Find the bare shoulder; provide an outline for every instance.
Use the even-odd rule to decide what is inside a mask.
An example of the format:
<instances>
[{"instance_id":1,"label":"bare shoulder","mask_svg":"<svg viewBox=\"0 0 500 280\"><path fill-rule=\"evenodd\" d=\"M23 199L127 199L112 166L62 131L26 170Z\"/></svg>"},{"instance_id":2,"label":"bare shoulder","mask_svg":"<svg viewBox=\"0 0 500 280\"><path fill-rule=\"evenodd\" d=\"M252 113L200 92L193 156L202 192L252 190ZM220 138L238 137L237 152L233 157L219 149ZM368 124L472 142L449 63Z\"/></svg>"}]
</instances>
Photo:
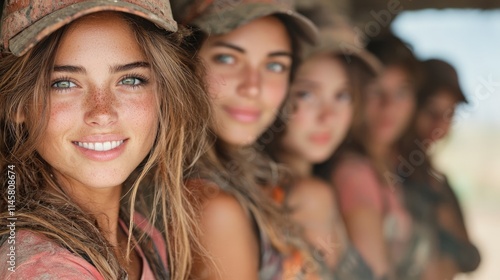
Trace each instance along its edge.
<instances>
[{"instance_id":1,"label":"bare shoulder","mask_svg":"<svg viewBox=\"0 0 500 280\"><path fill-rule=\"evenodd\" d=\"M1 255L0 260L3 263L8 263L8 266L1 266L0 274L6 276L6 279L82 279L103 279L97 270L89 263L84 259L73 254L66 249L60 246L43 235L25 230L19 230L16 235L15 243L11 243L5 242L0 248ZM14 255L11 259L9 253Z\"/></svg>"},{"instance_id":2,"label":"bare shoulder","mask_svg":"<svg viewBox=\"0 0 500 280\"><path fill-rule=\"evenodd\" d=\"M250 214L235 196L225 192L221 191L205 199L201 207L201 218L202 242L207 250L209 255L214 261L216 266L215 270L205 263L200 263L198 267L196 264L194 269L196 276L205 275L206 279L240 279L244 280L251 279L256 279L258 274L259 256L258 234Z\"/></svg>"},{"instance_id":3,"label":"bare shoulder","mask_svg":"<svg viewBox=\"0 0 500 280\"><path fill-rule=\"evenodd\" d=\"M250 221L250 216L248 212L243 207L239 201L232 195L228 193L222 191L209 198L204 200L202 207L203 215L203 219L218 226L227 226L236 225Z\"/></svg>"}]
</instances>

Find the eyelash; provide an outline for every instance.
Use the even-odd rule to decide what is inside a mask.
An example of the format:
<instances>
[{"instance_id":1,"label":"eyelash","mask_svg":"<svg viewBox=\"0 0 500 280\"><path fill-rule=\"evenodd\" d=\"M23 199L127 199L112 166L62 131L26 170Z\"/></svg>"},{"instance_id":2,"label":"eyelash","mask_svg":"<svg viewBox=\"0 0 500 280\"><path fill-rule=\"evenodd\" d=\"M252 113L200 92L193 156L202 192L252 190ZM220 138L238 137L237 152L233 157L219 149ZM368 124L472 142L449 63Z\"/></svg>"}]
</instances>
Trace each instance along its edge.
<instances>
[{"instance_id":1,"label":"eyelash","mask_svg":"<svg viewBox=\"0 0 500 280\"><path fill-rule=\"evenodd\" d=\"M123 85L135 88L146 85L149 83L149 79L146 77L142 75L136 73L132 73L126 75L119 80L119 82L121 82L126 79L132 78L140 80L140 83L136 85L127 85L123 84Z\"/></svg>"},{"instance_id":2,"label":"eyelash","mask_svg":"<svg viewBox=\"0 0 500 280\"><path fill-rule=\"evenodd\" d=\"M72 79L68 77L64 76L66 77L62 77L55 80L50 83L50 87L55 90L62 91L64 91L72 89L72 87L54 87L54 85L60 82L67 81L76 84L76 82Z\"/></svg>"},{"instance_id":3,"label":"eyelash","mask_svg":"<svg viewBox=\"0 0 500 280\"><path fill-rule=\"evenodd\" d=\"M141 86L148 84L149 80L148 78L142 75L138 74L130 73L132 74L126 74L128 75L122 77L119 81L120 82L126 79L132 78L137 79L141 82L140 83L136 85L129 85L123 84L123 85L131 87L134 89ZM60 82L66 81L72 83L77 84L74 80L70 78L65 76L54 80L50 83L52 89L60 91L65 91L70 90L73 88L71 87L55 87L54 85Z\"/></svg>"}]
</instances>

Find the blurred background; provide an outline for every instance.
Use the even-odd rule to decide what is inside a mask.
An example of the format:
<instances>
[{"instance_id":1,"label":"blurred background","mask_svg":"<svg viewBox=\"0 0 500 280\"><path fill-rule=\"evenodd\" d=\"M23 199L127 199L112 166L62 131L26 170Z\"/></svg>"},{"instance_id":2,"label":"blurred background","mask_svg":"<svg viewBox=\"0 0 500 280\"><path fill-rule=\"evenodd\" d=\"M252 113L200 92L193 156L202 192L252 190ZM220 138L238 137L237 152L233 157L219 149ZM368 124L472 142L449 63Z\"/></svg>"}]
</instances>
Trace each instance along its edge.
<instances>
[{"instance_id":1,"label":"blurred background","mask_svg":"<svg viewBox=\"0 0 500 280\"><path fill-rule=\"evenodd\" d=\"M407 42L420 59L438 58L448 61L458 70L461 86L470 103L460 107L455 115L450 135L432 148L432 155L436 166L447 175L462 205L471 239L480 249L482 257L481 265L475 272L467 275L460 275L456 279L490 280L500 278L500 208L500 0L446 0L436 1L420 0L416 1L408 0L298 0L298 4L305 8L320 3L331 10L332 17L348 17L356 27L360 40L365 40L390 30Z\"/></svg>"}]
</instances>

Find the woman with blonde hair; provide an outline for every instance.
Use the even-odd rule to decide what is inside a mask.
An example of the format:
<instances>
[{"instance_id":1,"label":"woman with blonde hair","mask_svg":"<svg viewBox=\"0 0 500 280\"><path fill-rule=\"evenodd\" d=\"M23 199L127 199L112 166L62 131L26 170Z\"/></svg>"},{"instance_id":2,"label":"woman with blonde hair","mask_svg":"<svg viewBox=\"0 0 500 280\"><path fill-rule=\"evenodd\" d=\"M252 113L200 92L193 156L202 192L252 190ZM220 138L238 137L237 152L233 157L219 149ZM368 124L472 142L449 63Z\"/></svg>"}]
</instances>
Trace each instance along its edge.
<instances>
[{"instance_id":1,"label":"woman with blonde hair","mask_svg":"<svg viewBox=\"0 0 500 280\"><path fill-rule=\"evenodd\" d=\"M195 66L195 61L180 48L183 39L171 15L169 3L165 1L51 1L33 0L20 3L7 0L2 20L2 58L0 62L0 168L7 176L2 176L1 221L10 221L11 228L2 226L0 233L0 274L9 279L186 279L191 268L192 253L201 250L197 240L197 225L193 219L194 214L183 184L185 174L192 166L206 145L206 131L210 118L210 102L205 92L202 76Z\"/></svg>"},{"instance_id":2,"label":"woman with blonde hair","mask_svg":"<svg viewBox=\"0 0 500 280\"><path fill-rule=\"evenodd\" d=\"M209 92L214 101L214 115L216 123L213 130L217 139L213 147L201 161L198 169L201 180L192 183L201 204L200 222L204 231L202 242L215 261L213 265L202 256L193 274L200 279L294 279L305 277L304 270L312 271L315 263L312 259L307 268L302 261L294 262L297 249L307 250L300 239L292 238L291 228L277 206L264 191L280 182L280 169L261 153L262 147L257 145L258 137L279 128L268 128L279 114L286 98L288 84L297 60L299 43L314 41L316 34L315 26L293 10L291 1L265 0L253 0L231 1L218 0L214 1L179 1L173 11L180 21L194 27L191 47L203 60L206 68Z\"/></svg>"}]
</instances>

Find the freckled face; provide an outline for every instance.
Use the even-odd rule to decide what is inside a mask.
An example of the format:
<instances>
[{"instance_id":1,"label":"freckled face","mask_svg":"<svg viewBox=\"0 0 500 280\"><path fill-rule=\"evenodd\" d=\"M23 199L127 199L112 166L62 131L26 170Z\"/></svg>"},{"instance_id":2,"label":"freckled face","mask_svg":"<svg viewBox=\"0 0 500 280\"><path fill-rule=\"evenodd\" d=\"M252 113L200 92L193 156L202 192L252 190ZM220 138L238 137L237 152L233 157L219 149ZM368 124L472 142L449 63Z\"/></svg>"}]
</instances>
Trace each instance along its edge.
<instances>
[{"instance_id":1,"label":"freckled face","mask_svg":"<svg viewBox=\"0 0 500 280\"><path fill-rule=\"evenodd\" d=\"M352 100L347 73L340 61L329 54L319 54L305 61L299 68L291 89L291 96L295 106L295 111L287 125L286 133L283 139L283 145L287 153L294 154L312 163L322 162L329 157L344 138L351 122L353 110Z\"/></svg>"},{"instance_id":2,"label":"freckled face","mask_svg":"<svg viewBox=\"0 0 500 280\"><path fill-rule=\"evenodd\" d=\"M100 13L79 19L69 27L63 36L55 57L55 66L51 73L50 104L50 114L47 128L36 150L53 169L54 175L68 186L87 189L115 187L121 185L131 173L147 155L152 147L156 134L158 123L156 111L155 82L150 67L138 45L129 26L117 13Z\"/></svg>"},{"instance_id":3,"label":"freckled face","mask_svg":"<svg viewBox=\"0 0 500 280\"><path fill-rule=\"evenodd\" d=\"M207 67L207 77L211 95L214 99L214 112L217 125L215 130L218 137L230 144L240 146L252 144L257 138L273 121L286 95L291 64L291 45L288 34L283 24L276 17L265 17L253 21L227 34L218 36L210 36L203 44L199 53Z\"/></svg>"}]
</instances>

